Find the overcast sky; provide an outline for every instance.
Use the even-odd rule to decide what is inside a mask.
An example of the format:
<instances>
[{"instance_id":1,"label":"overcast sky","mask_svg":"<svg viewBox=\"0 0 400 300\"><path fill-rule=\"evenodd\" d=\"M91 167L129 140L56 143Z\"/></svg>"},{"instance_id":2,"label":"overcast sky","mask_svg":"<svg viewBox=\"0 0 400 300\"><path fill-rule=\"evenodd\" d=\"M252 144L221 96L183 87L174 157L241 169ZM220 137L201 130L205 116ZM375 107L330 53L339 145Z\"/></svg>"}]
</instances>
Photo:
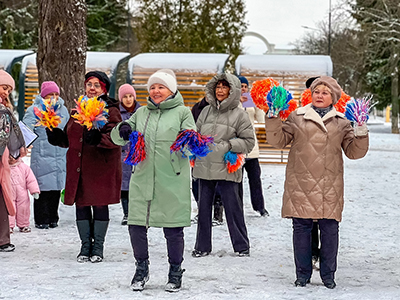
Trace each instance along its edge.
<instances>
[{"instance_id":1,"label":"overcast sky","mask_svg":"<svg viewBox=\"0 0 400 300\"><path fill-rule=\"evenodd\" d=\"M301 26L315 28L318 22L322 20L328 20L329 6L329 0L245 0L247 13L246 18L248 22L248 31L252 31L261 34L267 39L269 43L275 44L275 48L290 48L289 43L294 41L302 36L304 32L313 29L307 29ZM254 37L246 37L243 41L244 51L250 54L261 54L267 50L260 40ZM332 9L342 0L331 0L331 5Z\"/></svg>"}]
</instances>

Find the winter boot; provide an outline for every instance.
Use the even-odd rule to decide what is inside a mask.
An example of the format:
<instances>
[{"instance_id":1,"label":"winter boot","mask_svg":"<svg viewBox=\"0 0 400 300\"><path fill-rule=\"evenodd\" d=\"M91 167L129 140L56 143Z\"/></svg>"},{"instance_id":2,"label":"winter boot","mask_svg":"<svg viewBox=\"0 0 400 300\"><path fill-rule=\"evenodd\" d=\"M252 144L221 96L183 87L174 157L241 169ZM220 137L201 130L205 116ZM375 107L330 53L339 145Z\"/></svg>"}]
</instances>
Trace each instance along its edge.
<instances>
[{"instance_id":1,"label":"winter boot","mask_svg":"<svg viewBox=\"0 0 400 300\"><path fill-rule=\"evenodd\" d=\"M144 288L145 283L149 280L149 262L148 260L144 260L142 261L137 261L136 264L136 270L133 278L131 282L131 286L130 287L132 291L142 291Z\"/></svg>"},{"instance_id":2,"label":"winter boot","mask_svg":"<svg viewBox=\"0 0 400 300\"><path fill-rule=\"evenodd\" d=\"M168 282L165 287L165 291L172 292L177 292L180 290L181 286L182 279L182 275L185 270L186 269L182 269L180 264L178 265L170 264L170 267L168 277Z\"/></svg>"},{"instance_id":3,"label":"winter boot","mask_svg":"<svg viewBox=\"0 0 400 300\"><path fill-rule=\"evenodd\" d=\"M106 221L94 220L93 232L94 242L92 252L90 257L90 261L93 263L101 262L103 259L103 253L105 237L108 227L109 221Z\"/></svg>"},{"instance_id":4,"label":"winter boot","mask_svg":"<svg viewBox=\"0 0 400 300\"><path fill-rule=\"evenodd\" d=\"M90 220L76 220L78 231L81 241L81 248L80 252L77 257L77 262L81 263L86 262L88 261L90 256L91 240L91 235Z\"/></svg>"}]
</instances>

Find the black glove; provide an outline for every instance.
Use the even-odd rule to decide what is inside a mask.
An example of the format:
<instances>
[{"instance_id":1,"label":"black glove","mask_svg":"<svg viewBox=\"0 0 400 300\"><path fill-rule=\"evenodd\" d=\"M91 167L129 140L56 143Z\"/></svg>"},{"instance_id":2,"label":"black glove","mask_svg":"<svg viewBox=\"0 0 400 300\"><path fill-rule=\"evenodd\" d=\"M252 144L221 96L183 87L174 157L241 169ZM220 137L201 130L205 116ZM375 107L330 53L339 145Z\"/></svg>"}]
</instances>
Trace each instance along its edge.
<instances>
[{"instance_id":1,"label":"black glove","mask_svg":"<svg viewBox=\"0 0 400 300\"><path fill-rule=\"evenodd\" d=\"M129 141L129 137L132 132L132 128L131 127L128 123L124 122L120 125L119 129L119 133L120 137L127 141Z\"/></svg>"},{"instance_id":2,"label":"black glove","mask_svg":"<svg viewBox=\"0 0 400 300\"><path fill-rule=\"evenodd\" d=\"M99 144L101 140L101 132L97 129L92 129L85 132L84 133L84 137L85 143L89 144L90 145L95 146Z\"/></svg>"},{"instance_id":3,"label":"black glove","mask_svg":"<svg viewBox=\"0 0 400 300\"><path fill-rule=\"evenodd\" d=\"M51 131L48 127L45 128L48 140L49 143L54 146L61 146L63 142L65 137L64 136L65 134L63 130L59 128L53 128Z\"/></svg>"}]
</instances>

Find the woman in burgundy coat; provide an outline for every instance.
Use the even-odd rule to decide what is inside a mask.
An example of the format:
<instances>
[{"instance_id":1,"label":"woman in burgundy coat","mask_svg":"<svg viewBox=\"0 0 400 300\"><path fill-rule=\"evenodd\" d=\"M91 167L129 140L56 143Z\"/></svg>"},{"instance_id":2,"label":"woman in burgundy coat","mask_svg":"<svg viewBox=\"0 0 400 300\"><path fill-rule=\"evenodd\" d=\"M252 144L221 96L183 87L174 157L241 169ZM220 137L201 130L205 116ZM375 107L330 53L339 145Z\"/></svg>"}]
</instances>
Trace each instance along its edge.
<instances>
[{"instance_id":1,"label":"woman in burgundy coat","mask_svg":"<svg viewBox=\"0 0 400 300\"><path fill-rule=\"evenodd\" d=\"M76 204L76 221L81 243L81 249L77 258L77 262L101 262L103 258L103 246L109 222L109 212L108 205L119 203L121 186L121 148L113 143L110 138L111 129L118 123L122 121L119 109L119 101L107 96L110 85L109 77L104 73L99 71L92 71L85 74L85 93L90 98L97 97L106 102L108 111L108 123L99 130L95 129L87 130L87 128L76 123L74 118L70 118L64 130L56 128L51 131L47 129L49 144L66 148L69 147L67 154L67 168L64 204L69 205Z\"/></svg>"}]
</instances>

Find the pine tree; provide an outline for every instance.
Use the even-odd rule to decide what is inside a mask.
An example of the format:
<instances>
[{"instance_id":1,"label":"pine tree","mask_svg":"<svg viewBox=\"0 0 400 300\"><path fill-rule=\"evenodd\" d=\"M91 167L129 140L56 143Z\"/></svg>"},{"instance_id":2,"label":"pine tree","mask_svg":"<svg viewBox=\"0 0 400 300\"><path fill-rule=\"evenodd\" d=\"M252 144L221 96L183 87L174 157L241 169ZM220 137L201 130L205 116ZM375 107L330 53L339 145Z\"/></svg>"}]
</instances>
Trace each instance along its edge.
<instances>
[{"instance_id":1,"label":"pine tree","mask_svg":"<svg viewBox=\"0 0 400 300\"><path fill-rule=\"evenodd\" d=\"M127 0L110 0L106 1L102 0L86 0L88 12L87 13L87 21L86 21L88 41L88 50L93 51L107 51L126 50L125 46L120 44L126 43L127 17L128 17L127 4Z\"/></svg>"},{"instance_id":2,"label":"pine tree","mask_svg":"<svg viewBox=\"0 0 400 300\"><path fill-rule=\"evenodd\" d=\"M37 17L38 1L32 0L17 0L13 1L6 1L0 2L0 20L4 20L0 24L0 48L7 49L29 49L27 48L36 49L37 47L38 25Z\"/></svg>"},{"instance_id":3,"label":"pine tree","mask_svg":"<svg viewBox=\"0 0 400 300\"><path fill-rule=\"evenodd\" d=\"M400 64L400 6L397 0L357 0L353 7L354 11L354 16L360 25L362 30L365 34L365 39L366 59L365 70L366 86L376 97L380 101L380 105L392 105L392 133L399 133L398 119L399 111L399 78L400 74L399 70Z\"/></svg>"},{"instance_id":4,"label":"pine tree","mask_svg":"<svg viewBox=\"0 0 400 300\"><path fill-rule=\"evenodd\" d=\"M187 52L210 53L227 53L232 55L233 60L241 53L240 43L247 28L247 24L244 20L246 14L244 0L228 0L224 1L214 0L197 0L193 1L185 0L137 0L138 8L135 18L135 29L141 48L141 52Z\"/></svg>"}]
</instances>

